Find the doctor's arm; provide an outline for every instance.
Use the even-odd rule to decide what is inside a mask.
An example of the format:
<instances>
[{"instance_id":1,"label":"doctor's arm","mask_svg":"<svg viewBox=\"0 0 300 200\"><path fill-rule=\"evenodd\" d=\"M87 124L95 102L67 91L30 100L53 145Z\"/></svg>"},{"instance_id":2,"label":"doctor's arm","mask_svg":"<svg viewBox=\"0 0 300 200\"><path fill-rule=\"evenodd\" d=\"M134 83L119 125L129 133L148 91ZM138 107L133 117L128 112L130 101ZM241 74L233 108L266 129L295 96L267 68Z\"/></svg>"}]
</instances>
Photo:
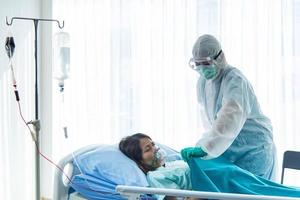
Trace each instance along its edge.
<instances>
[{"instance_id":1,"label":"doctor's arm","mask_svg":"<svg viewBox=\"0 0 300 200\"><path fill-rule=\"evenodd\" d=\"M239 77L235 77L225 81L226 86L224 90L224 96L222 102L222 106L217 115L217 117L212 124L212 128L208 131L204 133L203 138L198 141L197 146L201 147L208 155L203 158L206 159L214 158L219 156L228 149L238 135L242 129L245 122L250 111L250 106L251 92L249 92L247 81Z\"/></svg>"}]
</instances>

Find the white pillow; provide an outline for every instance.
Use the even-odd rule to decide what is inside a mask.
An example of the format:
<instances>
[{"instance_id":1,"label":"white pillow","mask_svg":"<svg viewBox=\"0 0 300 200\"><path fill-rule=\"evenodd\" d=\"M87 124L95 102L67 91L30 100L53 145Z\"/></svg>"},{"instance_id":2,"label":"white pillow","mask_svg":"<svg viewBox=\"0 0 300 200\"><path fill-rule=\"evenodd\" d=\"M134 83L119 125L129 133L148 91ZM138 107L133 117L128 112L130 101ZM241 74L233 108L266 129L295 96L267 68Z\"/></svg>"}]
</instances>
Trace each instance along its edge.
<instances>
[{"instance_id":1,"label":"white pillow","mask_svg":"<svg viewBox=\"0 0 300 200\"><path fill-rule=\"evenodd\" d=\"M77 155L76 160L79 166L78 167L82 173L91 176L98 178L103 179L109 180L117 185L145 186L149 186L145 175L136 164L136 163L123 154L116 145L109 145L96 148L96 149L78 156Z\"/></svg>"},{"instance_id":2,"label":"white pillow","mask_svg":"<svg viewBox=\"0 0 300 200\"><path fill-rule=\"evenodd\" d=\"M129 158L125 155L119 150L118 145L105 145L83 154L76 157L76 162L78 163L81 173L92 176L98 178L109 180L117 185L121 185L142 186L144 187L149 186L145 175L135 162ZM156 143L159 147L165 150L167 154L166 160L169 161L177 160L181 159L180 154L172 149L162 144Z\"/></svg>"}]
</instances>

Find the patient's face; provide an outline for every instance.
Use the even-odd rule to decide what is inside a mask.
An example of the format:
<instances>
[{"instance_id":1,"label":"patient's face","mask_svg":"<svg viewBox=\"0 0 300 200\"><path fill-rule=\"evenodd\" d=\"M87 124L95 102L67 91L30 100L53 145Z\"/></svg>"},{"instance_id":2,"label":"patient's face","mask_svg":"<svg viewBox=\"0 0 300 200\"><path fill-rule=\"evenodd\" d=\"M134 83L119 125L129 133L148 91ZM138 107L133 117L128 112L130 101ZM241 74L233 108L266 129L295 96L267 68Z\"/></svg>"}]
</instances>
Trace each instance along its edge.
<instances>
[{"instance_id":1,"label":"patient's face","mask_svg":"<svg viewBox=\"0 0 300 200\"><path fill-rule=\"evenodd\" d=\"M150 139L148 138L144 138L140 140L140 146L142 150L142 161L143 163L151 166L151 167L156 169L162 165L160 161L158 161L155 157L155 153L157 150L157 149L154 142Z\"/></svg>"}]
</instances>

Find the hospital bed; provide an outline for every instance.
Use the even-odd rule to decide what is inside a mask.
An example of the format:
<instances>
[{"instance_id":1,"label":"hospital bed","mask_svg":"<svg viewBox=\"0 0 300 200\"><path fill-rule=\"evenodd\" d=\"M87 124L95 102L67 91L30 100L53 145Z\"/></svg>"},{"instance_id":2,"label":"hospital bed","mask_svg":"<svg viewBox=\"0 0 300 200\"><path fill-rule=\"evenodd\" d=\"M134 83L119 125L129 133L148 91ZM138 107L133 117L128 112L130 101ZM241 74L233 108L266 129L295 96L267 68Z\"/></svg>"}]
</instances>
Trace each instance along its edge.
<instances>
[{"instance_id":1,"label":"hospital bed","mask_svg":"<svg viewBox=\"0 0 300 200\"><path fill-rule=\"evenodd\" d=\"M282 197L255 195L238 194L228 193L205 192L185 190L170 189L154 188L133 186L119 185L116 188L116 192L120 194L124 199L135 200L144 199L148 198L142 198L142 194L154 194L159 195L174 196L179 198L177 199L184 199L184 197L190 197L206 199L232 200L300 200L300 198ZM74 192L70 193L70 187L68 181L64 180L61 172L56 168L54 180L54 185L53 200L88 200L79 194L80 193ZM63 170L69 164L69 170L67 173L69 177L75 176L78 172L73 168L74 157L85 153L93 150L97 148L102 145L92 145L83 148L67 156L61 160L58 164Z\"/></svg>"}]
</instances>

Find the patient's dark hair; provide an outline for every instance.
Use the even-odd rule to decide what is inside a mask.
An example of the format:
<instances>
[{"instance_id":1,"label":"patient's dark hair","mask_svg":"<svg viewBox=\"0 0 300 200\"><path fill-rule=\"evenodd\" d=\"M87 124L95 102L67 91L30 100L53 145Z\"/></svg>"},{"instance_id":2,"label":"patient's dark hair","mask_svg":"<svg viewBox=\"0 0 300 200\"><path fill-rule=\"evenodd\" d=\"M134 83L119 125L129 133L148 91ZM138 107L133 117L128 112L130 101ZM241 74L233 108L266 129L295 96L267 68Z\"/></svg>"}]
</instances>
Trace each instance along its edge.
<instances>
[{"instance_id":1,"label":"patient's dark hair","mask_svg":"<svg viewBox=\"0 0 300 200\"><path fill-rule=\"evenodd\" d=\"M141 164L142 156L142 150L140 147L140 140L144 138L148 138L148 139L152 140L149 136L141 133L137 133L130 136L128 136L124 138L120 141L119 146L120 151L124 153L125 155L134 161L138 164Z\"/></svg>"}]
</instances>

